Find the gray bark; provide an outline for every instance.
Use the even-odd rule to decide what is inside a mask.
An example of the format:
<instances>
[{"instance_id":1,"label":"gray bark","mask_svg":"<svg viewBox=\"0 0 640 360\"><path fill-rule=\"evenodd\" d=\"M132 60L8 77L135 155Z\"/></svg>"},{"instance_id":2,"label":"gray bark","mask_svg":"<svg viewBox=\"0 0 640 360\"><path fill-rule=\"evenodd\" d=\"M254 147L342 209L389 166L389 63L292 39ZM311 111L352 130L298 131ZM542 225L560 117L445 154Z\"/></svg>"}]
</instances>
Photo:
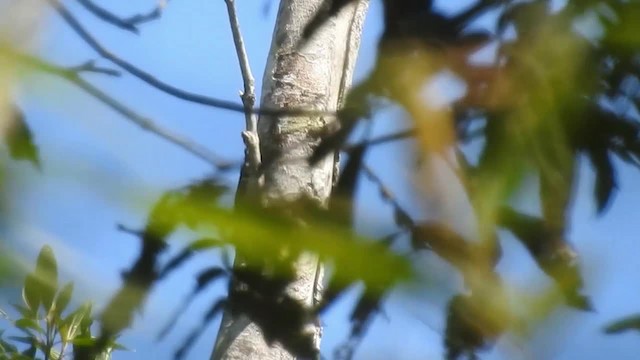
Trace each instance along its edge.
<instances>
[{"instance_id":1,"label":"gray bark","mask_svg":"<svg viewBox=\"0 0 640 360\"><path fill-rule=\"evenodd\" d=\"M261 106L269 108L305 108L313 110L334 110L339 106L345 86L350 84L360 42L360 37L368 0L360 0L347 7L336 17L328 21L302 49L296 49L303 28L321 4L323 0L281 0L267 64L263 78ZM307 160L320 140L320 135L331 118L302 116L261 116L258 123L259 142L264 166L262 192L262 201L265 206L305 198L314 200L320 206L326 205L332 188L335 164L334 156L328 156L313 167L309 166ZM278 344L269 345L265 342L259 327L244 316L238 316L225 312L211 359L243 360L248 359L291 359L295 358ZM310 306L319 300L321 289L322 269L315 256L306 255L296 263L297 279L288 289L290 296ZM316 345L319 350L321 331L319 325L311 325Z\"/></svg>"}]
</instances>

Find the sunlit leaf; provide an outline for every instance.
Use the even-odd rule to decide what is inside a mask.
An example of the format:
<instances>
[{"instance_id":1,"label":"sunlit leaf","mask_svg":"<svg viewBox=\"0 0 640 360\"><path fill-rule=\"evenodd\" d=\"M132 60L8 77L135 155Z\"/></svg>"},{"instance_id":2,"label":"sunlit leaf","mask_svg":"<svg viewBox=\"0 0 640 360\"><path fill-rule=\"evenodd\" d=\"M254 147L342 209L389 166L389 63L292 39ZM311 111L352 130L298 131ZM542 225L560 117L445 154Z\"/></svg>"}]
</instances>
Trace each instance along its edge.
<instances>
[{"instance_id":1,"label":"sunlit leaf","mask_svg":"<svg viewBox=\"0 0 640 360\"><path fill-rule=\"evenodd\" d=\"M73 291L74 286L72 282L68 282L57 295L55 302L55 307L56 313L60 316L64 311L68 305L72 297Z\"/></svg>"}]
</instances>

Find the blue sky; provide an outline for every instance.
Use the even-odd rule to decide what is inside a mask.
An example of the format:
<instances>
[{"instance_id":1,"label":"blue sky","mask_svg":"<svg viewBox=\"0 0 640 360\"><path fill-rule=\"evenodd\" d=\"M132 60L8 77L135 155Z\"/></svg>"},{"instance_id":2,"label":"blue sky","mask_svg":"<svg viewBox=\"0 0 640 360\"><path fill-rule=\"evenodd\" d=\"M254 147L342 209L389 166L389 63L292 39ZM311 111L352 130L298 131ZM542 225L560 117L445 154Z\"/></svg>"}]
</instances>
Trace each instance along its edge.
<instances>
[{"instance_id":1,"label":"blue sky","mask_svg":"<svg viewBox=\"0 0 640 360\"><path fill-rule=\"evenodd\" d=\"M201 177L212 170L204 162L133 125L83 93L58 79L37 75L21 80L15 94L32 128L42 156L43 169L40 174L25 163L9 163L6 190L11 196L8 206L12 219L2 226L1 233L23 260L33 262L39 248L46 243L53 245L66 279L75 280L79 298L90 298L102 304L120 284L120 274L137 254L137 239L116 231L115 224L122 223L134 227L143 225L148 203L163 190ZM630 359L640 350L640 339L634 334L612 337L600 336L600 328L606 321L640 310L640 293L636 276L640 273L640 245L637 238L640 228L638 172L619 165L621 189L607 215L597 219L591 199L592 174L585 165L581 169L570 237L583 257L588 293L592 295L597 312L586 315L560 309L556 318L541 325L528 347L529 357L505 340L482 358L491 359L601 359L607 357ZM235 101L242 86L223 1L186 0L170 2L161 20L144 25L139 37L98 21L70 0L68 5L105 46L136 65L183 89ZM456 278L443 263L426 253L417 256L424 264L424 272L431 275L441 287L440 291L417 291L403 287L393 294L385 306L386 318L379 316L356 356L360 359L441 359L441 334L445 326L441 308L455 288ZM127 75L117 79L91 74L90 81L158 123L186 135L230 159L241 159L242 149L240 134L244 124L243 115L183 102L158 91ZM134 328L123 335L122 342L136 352L118 352L114 359L170 358L177 345L198 322L208 303L225 292L221 283L196 301L166 340L156 343L154 337L193 284L193 272L218 261L216 254L205 254L155 288ZM97 56L50 11L32 51L60 65L76 65ZM254 76L260 81L269 47L277 3L266 16L262 10L263 1L236 1ZM407 150L407 144L398 143L373 149L368 160L407 208L424 213L424 207L409 190L408 161L398 161ZM507 280L525 289L550 284L518 244L507 236L502 240L506 253L498 267ZM389 208L379 199L376 188L364 181L358 193L358 228L369 234L392 228ZM378 1L372 1L355 77L360 80L371 66L380 29ZM352 304L348 295L327 315L323 348L327 354L344 338L348 330L345 320ZM407 125L400 110L391 107L376 115L375 133L383 133ZM127 16L150 8L155 1L109 1L108 8ZM189 359L208 357L218 324L212 324L190 354ZM521 204L535 211L536 204L524 193ZM447 8L461 6L469 1L447 1ZM191 238L185 232L174 239L176 244ZM229 175L230 184L235 184L235 174Z\"/></svg>"}]
</instances>

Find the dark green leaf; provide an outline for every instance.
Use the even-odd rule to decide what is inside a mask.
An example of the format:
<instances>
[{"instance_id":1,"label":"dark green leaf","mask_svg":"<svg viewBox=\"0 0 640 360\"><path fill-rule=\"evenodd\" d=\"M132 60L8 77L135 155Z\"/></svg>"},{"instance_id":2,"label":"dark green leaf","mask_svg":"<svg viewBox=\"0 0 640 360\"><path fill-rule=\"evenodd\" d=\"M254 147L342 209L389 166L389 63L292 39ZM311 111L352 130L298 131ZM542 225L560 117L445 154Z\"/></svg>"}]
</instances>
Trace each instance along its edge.
<instances>
[{"instance_id":1,"label":"dark green leaf","mask_svg":"<svg viewBox=\"0 0 640 360\"><path fill-rule=\"evenodd\" d=\"M605 149L597 149L589 151L589 158L594 168L596 176L594 191L597 209L598 213L601 214L607 209L615 189L617 188L616 173L611 160L609 152Z\"/></svg>"},{"instance_id":2,"label":"dark green leaf","mask_svg":"<svg viewBox=\"0 0 640 360\"><path fill-rule=\"evenodd\" d=\"M8 339L18 342L30 345L35 344L33 343L37 340L33 338L25 336L9 336Z\"/></svg>"},{"instance_id":3,"label":"dark green leaf","mask_svg":"<svg viewBox=\"0 0 640 360\"><path fill-rule=\"evenodd\" d=\"M24 118L22 111L14 105L12 108L12 115L9 121L9 128L5 135L5 141L9 150L11 157L16 160L23 160L30 161L35 167L40 168L40 161L37 147L34 143L32 134Z\"/></svg>"},{"instance_id":4,"label":"dark green leaf","mask_svg":"<svg viewBox=\"0 0 640 360\"><path fill-rule=\"evenodd\" d=\"M355 194L357 189L358 179L367 147L365 146L358 146L349 152L349 157L341 173L337 184L332 192L330 203L330 211L334 218L346 226L352 226L353 209L353 205L355 198Z\"/></svg>"},{"instance_id":5,"label":"dark green leaf","mask_svg":"<svg viewBox=\"0 0 640 360\"><path fill-rule=\"evenodd\" d=\"M631 316L616 321L609 324L604 328L604 332L608 334L616 334L627 331L634 330L640 332L640 314L635 315Z\"/></svg>"}]
</instances>

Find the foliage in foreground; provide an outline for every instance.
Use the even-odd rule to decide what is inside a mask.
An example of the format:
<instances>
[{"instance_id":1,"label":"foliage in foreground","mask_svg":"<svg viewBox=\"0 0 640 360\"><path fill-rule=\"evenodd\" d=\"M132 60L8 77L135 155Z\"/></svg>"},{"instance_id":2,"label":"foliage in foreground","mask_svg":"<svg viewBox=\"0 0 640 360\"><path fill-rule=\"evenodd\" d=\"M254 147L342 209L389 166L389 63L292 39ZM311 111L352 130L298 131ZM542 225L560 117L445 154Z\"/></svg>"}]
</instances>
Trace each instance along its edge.
<instances>
[{"instance_id":1,"label":"foliage in foreground","mask_svg":"<svg viewBox=\"0 0 640 360\"><path fill-rule=\"evenodd\" d=\"M77 358L94 358L112 347L111 339L130 326L136 309L141 308L152 287L201 251L235 249L243 264L209 267L197 274L195 288L175 316L186 310L189 302L211 283L224 280L229 284L229 298L215 299L199 328L189 335L175 356L184 357L199 333L224 309L245 314L262 327L268 342L278 342L298 356L317 356L303 328L322 314L342 291L358 282L366 286L351 314L352 332L337 357L350 358L388 293L399 283L416 279L410 259L396 248L431 252L453 265L464 279L464 290L449 300L444 340L448 359L471 358L509 331L525 338L528 331L562 302L582 312L597 308L585 293L578 257L567 236L578 165L588 161L595 177L593 198L598 215L609 209L618 186L616 161L636 167L640 166L640 125L638 121L640 70L638 31L640 4L632 1L570 1L554 10L550 1L479 0L456 14L441 14L431 1L385 0L384 5L384 31L379 43L376 66L369 76L349 92L345 106L337 114L342 129L323 140L311 162L334 151L344 151L348 156L328 210L318 209L303 200L267 210L240 201L232 212L218 201L230 189L217 178L210 178L167 192L152 208L143 230L125 229L142 240L140 255L124 275L124 284L99 317L100 335L83 334L88 350ZM406 211L366 163L367 151L376 145L410 137L414 139L411 157L416 159L416 197L433 195L428 174L434 158L445 159L463 187L475 220L475 233L467 238L445 221L420 219ZM555 281L560 297L541 293L524 312L511 305L518 301L495 269L502 257L499 230L509 231L522 244L542 271ZM33 286L39 276L30 276L25 283L25 308L31 311L13 324L29 335L28 351L53 355L51 333L63 333L62 324L80 309L63 317L54 304L67 287ZM353 204L358 185L364 177L373 182L393 211L396 229L380 239L364 239L353 232ZM309 308L287 295L285 289L294 276L292 262L305 252L312 252L334 268L323 301ZM381 98L403 108L415 127L410 131L352 144L345 144L353 129L374 112ZM466 84L466 93L444 109L428 106L421 95L424 85L446 70ZM7 143L11 156L40 164L31 133L19 112L12 112L16 130ZM524 189L525 178L538 179L540 214L527 214L515 209L513 195ZM160 262L173 232L184 226L200 235L167 262ZM327 1L305 31L307 37L353 0ZM607 334L639 328L637 315L608 325ZM478 29L478 18L495 11L499 19L487 28ZM479 50L495 47L490 61L472 61ZM78 75L39 65L77 81ZM67 12L61 15L82 34ZM3 348L16 352L17 348L3 341ZM123 68L135 75L136 70L126 63Z\"/></svg>"},{"instance_id":2,"label":"foliage in foreground","mask_svg":"<svg viewBox=\"0 0 640 360\"><path fill-rule=\"evenodd\" d=\"M17 319L12 319L7 312L0 309L0 314L10 325L6 330L0 330L0 359L49 359L56 360L68 358L73 354L73 358L78 359L86 358L88 349L95 344L96 339L91 332L91 327L94 321L92 313L92 306L90 302L86 302L73 309L68 309L71 302L74 288L73 283L69 282L60 288L58 282L58 267L52 248L45 245L40 251L34 271L27 274L25 278L22 290L22 304L13 304L13 309L19 315ZM106 360L111 358L112 351L125 348L111 340L101 353L92 358L98 360ZM17 331L22 335L10 335Z\"/></svg>"}]
</instances>

